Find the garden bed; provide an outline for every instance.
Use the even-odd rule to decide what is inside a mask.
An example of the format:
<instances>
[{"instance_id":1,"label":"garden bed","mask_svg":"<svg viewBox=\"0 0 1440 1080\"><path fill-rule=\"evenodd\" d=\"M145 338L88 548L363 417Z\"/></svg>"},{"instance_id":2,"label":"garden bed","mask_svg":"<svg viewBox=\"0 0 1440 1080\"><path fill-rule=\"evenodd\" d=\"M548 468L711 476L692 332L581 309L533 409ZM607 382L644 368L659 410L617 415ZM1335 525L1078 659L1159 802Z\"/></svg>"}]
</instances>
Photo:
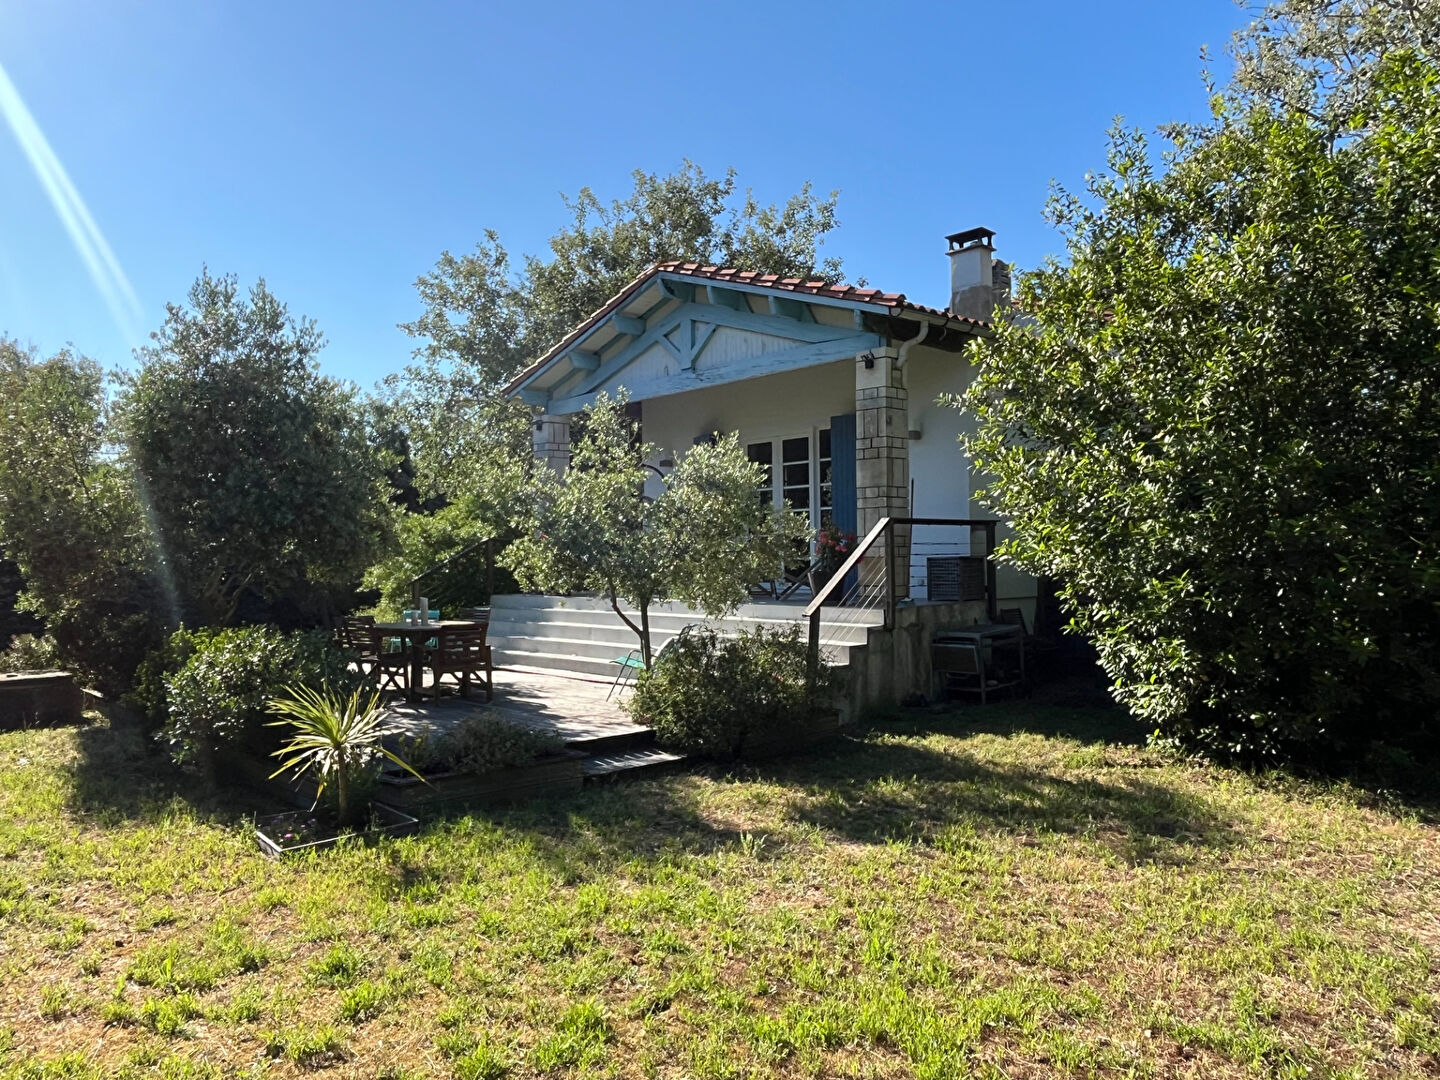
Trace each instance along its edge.
<instances>
[{"instance_id":1,"label":"garden bed","mask_svg":"<svg viewBox=\"0 0 1440 1080\"><path fill-rule=\"evenodd\" d=\"M498 769L483 773L456 771L426 774L423 782L412 775L399 770L382 772L379 783L385 802L422 816L426 816L477 807L513 804L536 798L568 795L579 791L583 783L583 753L572 749L537 759L532 765Z\"/></svg>"},{"instance_id":2,"label":"garden bed","mask_svg":"<svg viewBox=\"0 0 1440 1080\"><path fill-rule=\"evenodd\" d=\"M346 837L358 837L368 843L386 835L393 836L407 835L415 830L418 820L413 816L380 802L371 802L370 807L370 824L364 829L342 829L331 812L320 810L299 810L257 818L254 831L255 837L263 853L272 858L330 848Z\"/></svg>"}]
</instances>

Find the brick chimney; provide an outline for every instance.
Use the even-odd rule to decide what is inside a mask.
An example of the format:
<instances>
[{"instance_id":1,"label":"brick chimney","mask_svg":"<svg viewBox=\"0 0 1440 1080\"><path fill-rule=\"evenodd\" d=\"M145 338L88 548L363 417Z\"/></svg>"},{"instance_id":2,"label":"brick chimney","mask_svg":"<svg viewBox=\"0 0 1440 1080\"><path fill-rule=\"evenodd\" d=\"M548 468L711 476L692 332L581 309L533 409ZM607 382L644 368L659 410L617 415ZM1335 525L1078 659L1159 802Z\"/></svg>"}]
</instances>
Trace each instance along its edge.
<instances>
[{"instance_id":1,"label":"brick chimney","mask_svg":"<svg viewBox=\"0 0 1440 1080\"><path fill-rule=\"evenodd\" d=\"M977 227L946 236L951 269L951 284L949 310L954 314L989 321L1000 298L998 293L1001 288L1009 296L1009 268L994 260L993 230Z\"/></svg>"}]
</instances>

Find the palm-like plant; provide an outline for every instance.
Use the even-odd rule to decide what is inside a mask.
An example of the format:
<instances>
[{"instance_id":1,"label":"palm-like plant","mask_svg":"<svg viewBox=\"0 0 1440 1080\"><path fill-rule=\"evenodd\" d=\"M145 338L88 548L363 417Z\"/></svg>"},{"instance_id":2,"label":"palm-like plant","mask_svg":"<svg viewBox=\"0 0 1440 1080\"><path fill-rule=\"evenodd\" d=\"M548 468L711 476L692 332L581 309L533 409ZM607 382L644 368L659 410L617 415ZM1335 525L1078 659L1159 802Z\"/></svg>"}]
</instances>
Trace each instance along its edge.
<instances>
[{"instance_id":1,"label":"palm-like plant","mask_svg":"<svg viewBox=\"0 0 1440 1080\"><path fill-rule=\"evenodd\" d=\"M286 696L269 699L266 711L281 718L266 726L290 726L294 731L286 745L272 755L284 759L271 778L293 769L295 777L311 771L318 780L317 798L333 777L336 788L337 815L342 826L351 824L350 790L353 774L378 753L423 780L413 768L384 746L382 740L391 730L382 717L379 693L356 690L346 698L326 687L322 690L303 687L286 687Z\"/></svg>"}]
</instances>

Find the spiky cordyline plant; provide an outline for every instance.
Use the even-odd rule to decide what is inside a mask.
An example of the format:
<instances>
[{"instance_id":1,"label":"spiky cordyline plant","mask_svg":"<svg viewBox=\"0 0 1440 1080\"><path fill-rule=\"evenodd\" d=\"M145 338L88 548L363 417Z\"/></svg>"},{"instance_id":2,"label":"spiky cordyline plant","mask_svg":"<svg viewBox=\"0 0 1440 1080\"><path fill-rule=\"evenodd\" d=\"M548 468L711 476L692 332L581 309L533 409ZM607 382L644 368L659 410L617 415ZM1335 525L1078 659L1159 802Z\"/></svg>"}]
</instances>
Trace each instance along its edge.
<instances>
[{"instance_id":1,"label":"spiky cordyline plant","mask_svg":"<svg viewBox=\"0 0 1440 1080\"><path fill-rule=\"evenodd\" d=\"M266 726L291 726L294 730L287 744L272 755L284 759L271 778L293 769L295 777L312 771L318 779L317 800L333 776L336 787L337 814L341 825L352 824L349 794L351 775L373 752L382 755L422 780L419 773L383 745L382 740L391 730L382 718L379 693L357 690L345 697L327 688L318 691L308 687L286 687L287 696L273 698L267 702L267 711L281 718Z\"/></svg>"}]
</instances>

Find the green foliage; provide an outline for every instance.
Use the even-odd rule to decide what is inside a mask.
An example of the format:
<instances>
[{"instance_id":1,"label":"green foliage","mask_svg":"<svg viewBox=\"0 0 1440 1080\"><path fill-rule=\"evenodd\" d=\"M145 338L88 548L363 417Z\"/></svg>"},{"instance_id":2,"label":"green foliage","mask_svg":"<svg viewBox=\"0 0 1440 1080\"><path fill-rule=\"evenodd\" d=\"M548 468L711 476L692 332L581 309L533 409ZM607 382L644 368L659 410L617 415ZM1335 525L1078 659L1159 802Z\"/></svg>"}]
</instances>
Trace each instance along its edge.
<instances>
[{"instance_id":1,"label":"green foliage","mask_svg":"<svg viewBox=\"0 0 1440 1080\"><path fill-rule=\"evenodd\" d=\"M384 590L387 604L397 604L412 577L463 547L466 541L505 532L510 506L533 470L529 408L498 394L503 382L550 347L632 279L662 259L691 259L806 277L839 278L839 260L821 260L817 251L835 224L836 193L821 199L807 185L781 205L765 205L737 187L734 171L714 179L688 161L671 176L635 172L633 192L606 207L588 188L564 204L572 220L549 240L549 257L526 256L519 271L492 230L470 255L442 254L433 271L416 282L424 312L401 329L421 340L412 366L387 380L386 420L407 448L419 499L459 507L432 524L422 514L401 521L399 540L372 571L371 586Z\"/></svg>"},{"instance_id":2,"label":"green foliage","mask_svg":"<svg viewBox=\"0 0 1440 1080\"><path fill-rule=\"evenodd\" d=\"M26 585L19 607L42 617L63 661L108 694L123 691L145 653L158 644L163 630L165 604L157 576L155 551L128 468L110 443L110 410L100 366L66 349L43 361L7 339L0 339L0 494L0 544L19 567Z\"/></svg>"},{"instance_id":3,"label":"green foliage","mask_svg":"<svg viewBox=\"0 0 1440 1080\"><path fill-rule=\"evenodd\" d=\"M1330 128L1302 114L1220 112L1210 129L1181 131L1160 172L1139 135L1115 134L1108 172L1091 178L1088 202L1060 193L1051 210L1067 237L1070 264L1051 263L1021 280L1020 301L1030 320L1001 324L976 353L979 375L965 402L981 422L968 447L992 479L983 497L1016 526L1003 557L1058 581L1079 630L1093 638L1119 698L1151 727L1214 752L1261 760L1304 757L1321 763L1353 759L1379 740L1433 748L1440 684L1440 280L1435 258L1440 219L1440 76L1434 64L1398 55L1377 68L1360 103L1362 133L1335 144Z\"/></svg>"},{"instance_id":4,"label":"green foliage","mask_svg":"<svg viewBox=\"0 0 1440 1080\"><path fill-rule=\"evenodd\" d=\"M357 686L360 677L350 670L348 659L334 644L329 635L319 632L283 632L267 627L225 629L217 633L180 631L172 637L166 652L153 658L154 668L147 668L148 685L153 685L152 669L162 667L171 657L187 656L175 674L159 676L168 710L162 735L177 761L194 761L207 768L212 754L223 743L243 743L256 751L266 748L261 732L268 700L287 686L347 689Z\"/></svg>"},{"instance_id":5,"label":"green foliage","mask_svg":"<svg viewBox=\"0 0 1440 1080\"><path fill-rule=\"evenodd\" d=\"M185 610L204 625L232 625L246 593L256 593L273 607L296 607L316 615L324 610L327 590L353 586L376 553L389 523L383 481L387 464L372 441L354 388L319 374L316 358L324 340L311 321L293 319L261 281L243 298L233 277L213 278L205 271L190 289L188 308L172 304L154 345L141 351L138 371L124 375L120 413L125 437L151 518Z\"/></svg>"},{"instance_id":6,"label":"green foliage","mask_svg":"<svg viewBox=\"0 0 1440 1080\"><path fill-rule=\"evenodd\" d=\"M467 715L455 725L437 737L424 741L407 753L407 758L417 767L452 769L456 771L479 773L531 764L539 757L560 752L564 747L563 741L552 733L528 728L483 711Z\"/></svg>"},{"instance_id":7,"label":"green foliage","mask_svg":"<svg viewBox=\"0 0 1440 1080\"><path fill-rule=\"evenodd\" d=\"M722 760L739 756L751 732L781 728L810 718L826 699L829 673L822 669L813 688L807 682L808 649L797 625L774 630L759 626L732 637L704 628L687 628L668 645L651 670L641 673L626 707L637 722L653 727L661 743Z\"/></svg>"},{"instance_id":8,"label":"green foliage","mask_svg":"<svg viewBox=\"0 0 1440 1080\"><path fill-rule=\"evenodd\" d=\"M490 603L484 547L475 544L496 536L496 553L500 552L508 526L506 515L518 493L518 487L511 489L503 508L486 509L466 495L431 514L401 514L396 521L394 553L366 572L365 587L380 590L379 609L397 614L412 605L412 581L421 576L421 594L431 599L431 606L447 611ZM496 567L496 590L503 593L515 590L514 578L502 567ZM487 488L492 495L502 490L498 484Z\"/></svg>"},{"instance_id":9,"label":"green foliage","mask_svg":"<svg viewBox=\"0 0 1440 1080\"><path fill-rule=\"evenodd\" d=\"M1236 65L1226 96L1243 108L1257 104L1281 113L1302 113L1338 137L1366 126L1365 113L1377 89L1375 81L1388 57L1407 52L1432 62L1440 45L1440 5L1392 0L1269 0L1252 11L1256 17L1234 35L1230 50Z\"/></svg>"},{"instance_id":10,"label":"green foliage","mask_svg":"<svg viewBox=\"0 0 1440 1080\"><path fill-rule=\"evenodd\" d=\"M5 650L0 652L0 672L20 672L52 669L64 667L56 642L47 635L26 634L16 635Z\"/></svg>"},{"instance_id":11,"label":"green foliage","mask_svg":"<svg viewBox=\"0 0 1440 1080\"><path fill-rule=\"evenodd\" d=\"M214 631L203 629L191 631L183 627L169 636L161 646L148 654L136 670L131 690L124 696L125 703L141 712L151 727L157 730L164 726L170 715L166 682L183 669L197 649L206 644L215 636Z\"/></svg>"},{"instance_id":12,"label":"green foliage","mask_svg":"<svg viewBox=\"0 0 1440 1080\"><path fill-rule=\"evenodd\" d=\"M297 776L309 773L318 781L318 795L333 781L335 786L337 813L341 825L353 824L357 815L349 797L353 785L368 766L382 757L419 776L405 761L384 746L382 740L391 732L384 718L379 693L356 690L344 697L327 686L320 691L301 684L288 687L284 696L272 698L265 704L268 711L279 718L270 725L290 728L288 741L273 755L283 760L273 776L289 771Z\"/></svg>"},{"instance_id":13,"label":"green foliage","mask_svg":"<svg viewBox=\"0 0 1440 1080\"><path fill-rule=\"evenodd\" d=\"M674 471L660 479L661 493L652 499L645 494L647 479L654 474L645 463L660 458L658 448L639 441L637 425L624 412L625 399L613 400L603 393L584 413L583 433L575 442L569 468L563 480L548 468L537 471L530 484L532 527L508 549L505 559L524 587L550 592L596 591L609 598L617 613L638 636L646 665L651 661L647 611L654 600L666 595L713 616L726 614L748 598L747 586L771 574L809 529L802 517L788 511L775 515L754 497L763 477L763 467L748 461L735 435L693 448L681 457ZM636 607L639 623L619 608L623 599Z\"/></svg>"}]
</instances>

